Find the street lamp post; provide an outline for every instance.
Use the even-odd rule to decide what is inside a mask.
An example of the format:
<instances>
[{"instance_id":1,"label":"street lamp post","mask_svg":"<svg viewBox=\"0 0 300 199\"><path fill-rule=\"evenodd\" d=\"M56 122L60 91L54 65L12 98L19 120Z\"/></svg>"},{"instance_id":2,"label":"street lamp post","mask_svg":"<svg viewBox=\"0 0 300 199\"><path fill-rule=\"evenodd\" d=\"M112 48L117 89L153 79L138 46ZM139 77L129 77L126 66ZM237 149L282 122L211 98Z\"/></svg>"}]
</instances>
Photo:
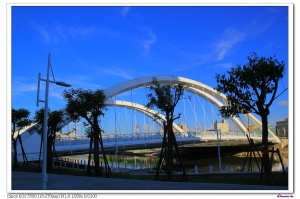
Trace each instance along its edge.
<instances>
[{"instance_id":1,"label":"street lamp post","mask_svg":"<svg viewBox=\"0 0 300 199\"><path fill-rule=\"evenodd\" d=\"M219 134L218 136L219 132L218 127L218 123L216 119L216 125L214 130L208 130L211 131L216 131L217 136L218 150L218 159L219 167L219 171L222 172L221 158L220 151L220 145Z\"/></svg>"},{"instance_id":2,"label":"street lamp post","mask_svg":"<svg viewBox=\"0 0 300 199\"><path fill-rule=\"evenodd\" d=\"M37 107L39 106L39 102L43 102L45 103L44 112L43 132L43 161L42 168L43 186L43 190L46 190L47 176L47 144L48 132L47 134L48 128L48 102L49 88L49 84L50 82L60 86L69 87L72 85L68 84L64 83L66 82L61 82L49 80L49 74L51 66L50 59L50 54L49 52L48 58L47 77L46 79L43 79L39 76L41 76L40 72L38 75L38 81L37 100ZM45 100L41 100L39 99L40 85L40 81L45 81L46 83Z\"/></svg>"},{"instance_id":3,"label":"street lamp post","mask_svg":"<svg viewBox=\"0 0 300 199\"><path fill-rule=\"evenodd\" d=\"M220 142L218 134L219 130L218 132L218 124L216 120L216 129L217 135L218 149L218 155L219 167L219 171L222 172L221 160L220 151Z\"/></svg>"},{"instance_id":4,"label":"street lamp post","mask_svg":"<svg viewBox=\"0 0 300 199\"><path fill-rule=\"evenodd\" d=\"M118 161L118 142L117 127L117 120L116 109L116 105L114 106L115 116L115 134L116 148L116 172L118 172L118 164L119 166ZM116 102L116 95L115 97L115 104Z\"/></svg>"}]
</instances>

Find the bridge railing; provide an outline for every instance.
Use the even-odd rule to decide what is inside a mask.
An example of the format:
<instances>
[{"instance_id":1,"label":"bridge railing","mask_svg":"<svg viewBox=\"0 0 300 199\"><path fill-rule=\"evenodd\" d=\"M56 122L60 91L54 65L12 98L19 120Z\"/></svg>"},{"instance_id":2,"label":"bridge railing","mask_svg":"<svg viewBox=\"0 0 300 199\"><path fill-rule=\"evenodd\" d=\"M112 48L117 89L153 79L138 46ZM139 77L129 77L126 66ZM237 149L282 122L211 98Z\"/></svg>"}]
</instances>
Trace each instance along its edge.
<instances>
[{"instance_id":1,"label":"bridge railing","mask_svg":"<svg viewBox=\"0 0 300 199\"><path fill-rule=\"evenodd\" d=\"M163 135L159 133L143 133L139 134L121 134L113 135L115 134L106 135L102 135L103 144L104 143L111 142L123 142L138 141L142 141L161 140L163 137ZM90 140L90 139L84 136L78 136L76 137L67 137L61 138L56 140L56 146L76 145L83 144L89 144ZM176 139L181 138L196 137L191 135L187 136L179 134L175 134Z\"/></svg>"},{"instance_id":2,"label":"bridge railing","mask_svg":"<svg viewBox=\"0 0 300 199\"><path fill-rule=\"evenodd\" d=\"M116 142L121 142L142 141L148 142L155 141L159 141L163 139L163 135L160 133L142 133L138 134L120 134L114 135L116 134L102 135L102 137L103 143ZM90 139L85 136L79 136L75 137L67 137L61 138L58 140L56 140L56 146L78 145L84 144L88 144L90 143ZM175 134L176 139L195 138L200 138L206 139L204 138L216 139L216 132L187 132L188 136L180 134ZM225 133L220 133L221 139L224 138L237 137L242 138L246 138L246 134L242 132L227 132ZM250 137L256 137L258 138L262 136L258 134L257 134L251 134Z\"/></svg>"}]
</instances>

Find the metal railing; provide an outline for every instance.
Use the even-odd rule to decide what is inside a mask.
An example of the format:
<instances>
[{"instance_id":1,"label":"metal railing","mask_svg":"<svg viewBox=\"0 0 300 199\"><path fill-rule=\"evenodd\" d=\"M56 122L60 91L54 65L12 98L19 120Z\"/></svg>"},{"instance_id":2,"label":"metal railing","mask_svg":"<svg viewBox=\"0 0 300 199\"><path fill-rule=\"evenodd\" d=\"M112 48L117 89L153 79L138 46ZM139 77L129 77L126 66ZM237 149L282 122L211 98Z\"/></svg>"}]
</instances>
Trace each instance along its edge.
<instances>
[{"instance_id":1,"label":"metal railing","mask_svg":"<svg viewBox=\"0 0 300 199\"><path fill-rule=\"evenodd\" d=\"M142 133L138 134L116 134L102 135L103 143L116 142L122 143L134 141L143 141L147 142L147 141L151 142L155 141L159 141L163 138L163 134L159 133ZM89 144L90 140L90 139L85 136L77 136L75 137L63 137L59 139L56 140L56 146L78 145L83 144ZM207 138L212 139L216 139L216 132L211 132L205 131L207 132L187 132L188 136L183 135L175 133L176 139L180 139L181 140L194 138L199 140ZM228 138L246 139L246 133L242 132L227 132L225 133L220 133L221 139L224 138L224 139ZM255 138L261 138L261 133L250 133L250 137Z\"/></svg>"}]
</instances>

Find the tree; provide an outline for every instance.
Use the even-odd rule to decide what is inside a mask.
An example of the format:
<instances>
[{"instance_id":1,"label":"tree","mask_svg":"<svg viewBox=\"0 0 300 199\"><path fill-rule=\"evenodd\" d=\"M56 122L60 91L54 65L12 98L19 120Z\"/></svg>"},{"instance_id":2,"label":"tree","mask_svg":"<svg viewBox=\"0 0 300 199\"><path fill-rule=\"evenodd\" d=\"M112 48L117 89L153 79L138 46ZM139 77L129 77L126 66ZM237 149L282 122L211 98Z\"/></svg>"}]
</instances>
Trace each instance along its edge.
<instances>
[{"instance_id":1,"label":"tree","mask_svg":"<svg viewBox=\"0 0 300 199\"><path fill-rule=\"evenodd\" d=\"M52 165L53 159L53 155L55 151L55 143L56 133L60 131L63 127L64 122L63 111L61 110L52 111L48 108L48 115L47 142L47 170L51 170L53 169ZM44 113L44 108L41 108L35 112L34 121L38 124L37 126L37 130L40 135L41 135L40 152L40 157L41 155L42 142L43 138L43 133Z\"/></svg>"},{"instance_id":2,"label":"tree","mask_svg":"<svg viewBox=\"0 0 300 199\"><path fill-rule=\"evenodd\" d=\"M147 95L149 101L146 106L148 108L152 108L156 107L165 114L166 118L166 123L164 123L164 135L161 153L159 161L156 175L156 179L158 179L159 170L162 163L163 154L166 159L166 168L167 180L173 180L173 147L175 147L175 150L179 158L180 163L183 171L183 176L186 181L186 175L184 167L182 163L180 155L175 136L173 130L173 122L180 117L180 114L174 117L174 111L177 104L181 98L183 94L184 83L180 83L176 85L172 88L171 85L162 85L162 87L155 76L152 81L153 85L150 86L150 90L155 92Z\"/></svg>"},{"instance_id":3,"label":"tree","mask_svg":"<svg viewBox=\"0 0 300 199\"><path fill-rule=\"evenodd\" d=\"M99 117L104 115L104 111L106 107L105 100L106 102L106 97L103 90L95 90L97 91L79 89L75 90L73 89L63 91L64 99L67 101L66 110L72 120L77 120L81 117L85 119L91 128L91 135L92 135L91 139L94 143L94 152L93 150L95 165L95 175L98 176L102 175L102 172L99 166L99 142L100 144L103 155L105 170L105 174L107 178L111 173L105 154L103 145L101 129L99 123Z\"/></svg>"},{"instance_id":4,"label":"tree","mask_svg":"<svg viewBox=\"0 0 300 199\"><path fill-rule=\"evenodd\" d=\"M12 142L14 149L14 166L16 167L18 166L17 151L17 141L19 140L20 145L21 147L23 159L23 164L25 164L25 160L27 163L27 158L22 144L22 140L20 134L19 134L21 130L27 126L29 126L32 122L29 118L30 113L31 112L26 109L21 108L17 110L13 108L12 109L12 136Z\"/></svg>"},{"instance_id":5,"label":"tree","mask_svg":"<svg viewBox=\"0 0 300 199\"><path fill-rule=\"evenodd\" d=\"M229 77L225 77L225 75L216 74L217 85L216 90L219 92L224 93L227 97L227 105L221 107L220 110L221 115L226 118L240 114L255 113L261 117L262 125L262 160L265 174L269 174L271 171L271 167L269 163L268 142L268 116L270 113L270 107L276 98L279 80L283 78L284 72L284 61L279 62L275 56L267 58L265 57L258 57L256 53L253 53L247 57L248 63L242 66L238 64L236 68L231 68L231 71L228 71Z\"/></svg>"},{"instance_id":6,"label":"tree","mask_svg":"<svg viewBox=\"0 0 300 199\"><path fill-rule=\"evenodd\" d=\"M84 122L83 121L83 125L86 127L85 132L86 130L85 135L88 138L90 138L89 152L88 157L87 173L88 176L92 175L91 174L91 165L90 167L91 160L92 148L93 138L92 134L93 135L92 131L93 131L91 127L88 123Z\"/></svg>"}]
</instances>

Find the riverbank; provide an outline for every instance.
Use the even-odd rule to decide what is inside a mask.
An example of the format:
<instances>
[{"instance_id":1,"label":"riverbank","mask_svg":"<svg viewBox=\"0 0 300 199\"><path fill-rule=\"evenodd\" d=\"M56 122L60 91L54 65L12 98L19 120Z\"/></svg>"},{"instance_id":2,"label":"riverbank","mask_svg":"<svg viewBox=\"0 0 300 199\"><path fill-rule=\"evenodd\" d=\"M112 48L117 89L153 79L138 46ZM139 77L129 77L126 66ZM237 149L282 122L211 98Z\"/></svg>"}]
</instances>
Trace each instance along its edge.
<instances>
[{"instance_id":1,"label":"riverbank","mask_svg":"<svg viewBox=\"0 0 300 199\"><path fill-rule=\"evenodd\" d=\"M280 149L279 150L281 157L288 158L288 155L289 149L287 144L284 148ZM242 153L238 153L232 156L241 157L246 157L246 156L248 152L240 152ZM261 155L261 153L259 150L259 154Z\"/></svg>"}]
</instances>

